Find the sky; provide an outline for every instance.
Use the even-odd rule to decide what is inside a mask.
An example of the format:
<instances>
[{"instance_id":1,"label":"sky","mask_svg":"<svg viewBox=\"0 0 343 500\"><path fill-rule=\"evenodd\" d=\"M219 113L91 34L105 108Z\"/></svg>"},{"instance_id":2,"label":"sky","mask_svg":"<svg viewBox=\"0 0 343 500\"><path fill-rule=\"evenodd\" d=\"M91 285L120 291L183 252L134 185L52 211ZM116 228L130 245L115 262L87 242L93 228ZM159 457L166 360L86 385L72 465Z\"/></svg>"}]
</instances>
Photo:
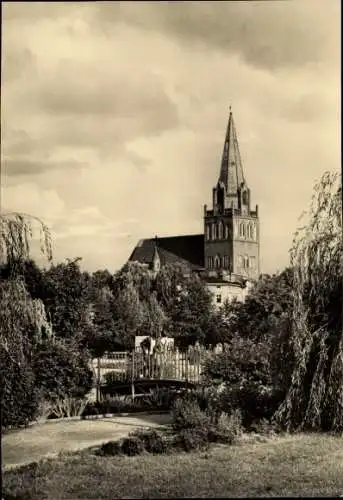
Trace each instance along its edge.
<instances>
[{"instance_id":1,"label":"sky","mask_svg":"<svg viewBox=\"0 0 343 500\"><path fill-rule=\"evenodd\" d=\"M340 170L340 0L285 0L252 2L116 2L40 3L2 2L1 182L1 211L21 211L41 218L50 228L53 239L54 261L81 256L83 268L92 271L106 268L113 272L124 264L140 238L203 233L203 205L211 202L212 190L218 179L223 145L230 104L234 115L246 181L251 190L252 203L259 205L261 232L261 270L268 273L282 270L289 262L289 251L300 214L308 207L314 184L325 170Z\"/></svg>"}]
</instances>

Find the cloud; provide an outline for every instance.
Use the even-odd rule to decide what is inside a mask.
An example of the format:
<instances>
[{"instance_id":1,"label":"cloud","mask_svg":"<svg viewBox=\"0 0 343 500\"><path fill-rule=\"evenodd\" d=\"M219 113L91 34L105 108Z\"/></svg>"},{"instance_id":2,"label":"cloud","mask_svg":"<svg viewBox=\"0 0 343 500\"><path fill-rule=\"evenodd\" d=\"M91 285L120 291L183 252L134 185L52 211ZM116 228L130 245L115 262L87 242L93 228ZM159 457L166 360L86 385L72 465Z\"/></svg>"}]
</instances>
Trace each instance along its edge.
<instances>
[{"instance_id":1,"label":"cloud","mask_svg":"<svg viewBox=\"0 0 343 500\"><path fill-rule=\"evenodd\" d=\"M199 43L205 46L211 45L221 50L238 54L249 64L262 68L273 69L284 66L297 67L325 59L329 50L337 52L335 57L339 57L339 28L340 6L338 1L326 2L325 8L320 0L302 1L295 2L274 1L269 3L259 1L235 2L179 2L172 6L168 3L138 3L129 2L113 4L97 4L95 8L98 20L97 26L100 31L106 28L109 33L118 21L135 25L140 28L158 31L164 34L168 32L184 43ZM335 29L329 30L334 25Z\"/></svg>"},{"instance_id":2,"label":"cloud","mask_svg":"<svg viewBox=\"0 0 343 500\"><path fill-rule=\"evenodd\" d=\"M73 161L61 161L57 162L51 161L41 161L26 159L25 158L19 159L6 159L6 157L3 161L3 166L8 176L28 176L48 172L52 170L59 170L83 167L87 166L87 164L81 162Z\"/></svg>"},{"instance_id":3,"label":"cloud","mask_svg":"<svg viewBox=\"0 0 343 500\"><path fill-rule=\"evenodd\" d=\"M203 204L210 202L212 189L218 176L229 104L233 107L245 173L255 203L259 203L261 215L263 271L272 271L288 263L288 253L298 216L307 205L314 181L327 168L337 169L340 156L340 63L337 39L339 35L338 1L326 2L182 2L171 5L156 2L22 3L4 4L3 41L2 135L3 201L14 210L21 210L44 217L55 235L55 260L82 255L86 266L92 269L106 266L113 270L122 265L140 238L158 235L197 233L203 230Z\"/></svg>"}]
</instances>

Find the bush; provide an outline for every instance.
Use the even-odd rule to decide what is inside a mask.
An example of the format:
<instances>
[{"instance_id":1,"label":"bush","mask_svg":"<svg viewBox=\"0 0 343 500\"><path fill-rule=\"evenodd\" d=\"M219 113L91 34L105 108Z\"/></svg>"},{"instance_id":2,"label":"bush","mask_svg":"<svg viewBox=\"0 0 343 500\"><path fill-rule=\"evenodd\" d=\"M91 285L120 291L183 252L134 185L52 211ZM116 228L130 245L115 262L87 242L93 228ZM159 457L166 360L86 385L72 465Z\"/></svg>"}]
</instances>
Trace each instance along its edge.
<instances>
[{"instance_id":1,"label":"bush","mask_svg":"<svg viewBox=\"0 0 343 500\"><path fill-rule=\"evenodd\" d=\"M209 429L206 425L205 427L198 426L196 427L189 427L183 428L179 431L179 435L180 443L183 449L188 452L193 451L199 450L208 449L210 441L209 440Z\"/></svg>"},{"instance_id":2,"label":"bush","mask_svg":"<svg viewBox=\"0 0 343 500\"><path fill-rule=\"evenodd\" d=\"M231 384L235 384L247 381L267 386L270 386L272 382L272 376L269 362L270 354L270 347L262 343L257 343L249 339L235 337L230 343L226 351L208 357L204 364L203 376L209 383L213 384L225 382Z\"/></svg>"},{"instance_id":3,"label":"bush","mask_svg":"<svg viewBox=\"0 0 343 500\"><path fill-rule=\"evenodd\" d=\"M87 402L85 399L77 398L66 398L64 399L60 399L53 402L51 406L51 410L48 418L55 418L76 417L82 415L86 406Z\"/></svg>"},{"instance_id":4,"label":"bush","mask_svg":"<svg viewBox=\"0 0 343 500\"><path fill-rule=\"evenodd\" d=\"M122 454L122 447L120 442L116 441L109 441L111 442L104 443L101 447L99 451L100 456L101 455L112 456L116 456Z\"/></svg>"},{"instance_id":5,"label":"bush","mask_svg":"<svg viewBox=\"0 0 343 500\"><path fill-rule=\"evenodd\" d=\"M18 365L10 362L5 364L2 358L0 371L1 375L1 424L3 428L7 428L24 426L33 421L38 414L39 410L39 393L36 388L35 381L35 376L31 368L25 363Z\"/></svg>"},{"instance_id":6,"label":"bush","mask_svg":"<svg viewBox=\"0 0 343 500\"><path fill-rule=\"evenodd\" d=\"M38 346L33 356L32 365L36 378L36 382L41 392L42 397L48 401L52 401L68 397L75 398L82 398L91 390L93 381L93 373L89 366L89 359L85 354L81 353L72 345L67 344L60 341L54 342L47 342Z\"/></svg>"},{"instance_id":7,"label":"bush","mask_svg":"<svg viewBox=\"0 0 343 500\"><path fill-rule=\"evenodd\" d=\"M134 456L142 454L145 450L144 446L144 442L138 437L134 436L129 436L123 440L121 447L122 452L126 455L129 456Z\"/></svg>"},{"instance_id":8,"label":"bush","mask_svg":"<svg viewBox=\"0 0 343 500\"><path fill-rule=\"evenodd\" d=\"M250 383L226 387L218 397L218 401L217 405L218 409L227 413L231 413L235 410L239 409L242 414L242 422L244 427L249 429L252 423L260 421L264 419L270 421L281 403L283 399L283 392L272 389L272 388Z\"/></svg>"},{"instance_id":9,"label":"bush","mask_svg":"<svg viewBox=\"0 0 343 500\"><path fill-rule=\"evenodd\" d=\"M151 409L159 410L163 410L167 411L171 409L176 398L175 391L168 389L157 389L157 390L143 398L140 398L144 407Z\"/></svg>"},{"instance_id":10,"label":"bush","mask_svg":"<svg viewBox=\"0 0 343 500\"><path fill-rule=\"evenodd\" d=\"M169 442L163 434L154 429L146 431L135 431L131 436L139 438L143 442L145 450L149 453L156 454L163 454L167 453L171 446L173 442Z\"/></svg>"},{"instance_id":11,"label":"bush","mask_svg":"<svg viewBox=\"0 0 343 500\"><path fill-rule=\"evenodd\" d=\"M211 428L209 434L209 441L226 444L232 444L236 439L242 432L242 419L240 411L236 410L230 414L221 413L216 423Z\"/></svg>"},{"instance_id":12,"label":"bush","mask_svg":"<svg viewBox=\"0 0 343 500\"><path fill-rule=\"evenodd\" d=\"M174 430L179 431L183 429L190 428L200 427L207 428L210 424L210 419L208 414L201 410L199 403L195 400L193 396L185 395L187 396L181 397L176 399L173 405L172 413L173 421L173 426Z\"/></svg>"},{"instance_id":13,"label":"bush","mask_svg":"<svg viewBox=\"0 0 343 500\"><path fill-rule=\"evenodd\" d=\"M38 498L36 488L37 476L39 473L39 465L37 462L33 462L6 472L6 485L2 491L2 500L31 500Z\"/></svg>"}]
</instances>

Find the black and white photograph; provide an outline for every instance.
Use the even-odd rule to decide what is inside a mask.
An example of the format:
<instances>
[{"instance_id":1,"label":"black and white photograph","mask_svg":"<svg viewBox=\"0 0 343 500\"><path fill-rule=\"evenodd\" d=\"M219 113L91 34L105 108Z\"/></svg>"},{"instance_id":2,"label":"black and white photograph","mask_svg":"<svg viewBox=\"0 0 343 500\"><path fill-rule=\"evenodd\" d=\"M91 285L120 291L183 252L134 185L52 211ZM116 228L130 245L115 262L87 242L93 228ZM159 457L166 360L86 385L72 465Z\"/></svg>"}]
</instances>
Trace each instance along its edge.
<instances>
[{"instance_id":1,"label":"black and white photograph","mask_svg":"<svg viewBox=\"0 0 343 500\"><path fill-rule=\"evenodd\" d=\"M1 6L0 321L2 500L106 500L129 498L343 497L343 256L341 144L341 3L337 0L135 1L59 1L23 2L7 0Z\"/></svg>"}]
</instances>

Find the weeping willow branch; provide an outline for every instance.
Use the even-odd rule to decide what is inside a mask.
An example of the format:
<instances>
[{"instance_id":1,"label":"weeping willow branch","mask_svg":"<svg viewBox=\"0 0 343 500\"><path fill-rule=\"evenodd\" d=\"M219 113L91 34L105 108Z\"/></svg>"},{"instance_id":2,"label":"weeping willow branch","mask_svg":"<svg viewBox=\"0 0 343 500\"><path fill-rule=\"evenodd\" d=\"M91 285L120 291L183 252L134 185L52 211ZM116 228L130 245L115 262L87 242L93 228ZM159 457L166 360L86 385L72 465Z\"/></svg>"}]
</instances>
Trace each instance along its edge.
<instances>
[{"instance_id":1,"label":"weeping willow branch","mask_svg":"<svg viewBox=\"0 0 343 500\"><path fill-rule=\"evenodd\" d=\"M323 429L337 431L343 431L343 365L342 298L343 262L342 227L342 188L337 174L326 172L315 186L309 212L305 213L308 222L295 233L291 253L291 261L294 271L293 296L292 347L294 351L295 362L290 389L286 398L276 415L276 419L289 430L299 428Z\"/></svg>"},{"instance_id":2,"label":"weeping willow branch","mask_svg":"<svg viewBox=\"0 0 343 500\"><path fill-rule=\"evenodd\" d=\"M46 316L44 305L41 300L31 298L22 280L18 279L14 280L7 280L0 283L0 352L7 355L8 360L20 366L23 361L29 358L32 346L42 341L43 337L52 337L52 332L51 325Z\"/></svg>"},{"instance_id":3,"label":"weeping willow branch","mask_svg":"<svg viewBox=\"0 0 343 500\"><path fill-rule=\"evenodd\" d=\"M15 212L0 214L0 262L16 262L30 259L31 244L34 238L34 229L38 228L39 233L40 249L43 255L47 257L48 261L52 261L52 244L50 232L48 228L39 218L23 213Z\"/></svg>"},{"instance_id":4,"label":"weeping willow branch","mask_svg":"<svg viewBox=\"0 0 343 500\"><path fill-rule=\"evenodd\" d=\"M42 339L43 333L47 336L52 336L51 325L47 319L43 302L39 300L33 300L26 289L23 281L14 273L12 279L0 282L0 354L5 356L8 361L19 366L29 358L32 345ZM35 226L38 227L41 252L47 257L48 261L52 261L52 246L50 232L48 228L39 218L23 213L14 212L12 213L0 214L0 263L9 263L14 270L18 262L23 262L29 259Z\"/></svg>"}]
</instances>

